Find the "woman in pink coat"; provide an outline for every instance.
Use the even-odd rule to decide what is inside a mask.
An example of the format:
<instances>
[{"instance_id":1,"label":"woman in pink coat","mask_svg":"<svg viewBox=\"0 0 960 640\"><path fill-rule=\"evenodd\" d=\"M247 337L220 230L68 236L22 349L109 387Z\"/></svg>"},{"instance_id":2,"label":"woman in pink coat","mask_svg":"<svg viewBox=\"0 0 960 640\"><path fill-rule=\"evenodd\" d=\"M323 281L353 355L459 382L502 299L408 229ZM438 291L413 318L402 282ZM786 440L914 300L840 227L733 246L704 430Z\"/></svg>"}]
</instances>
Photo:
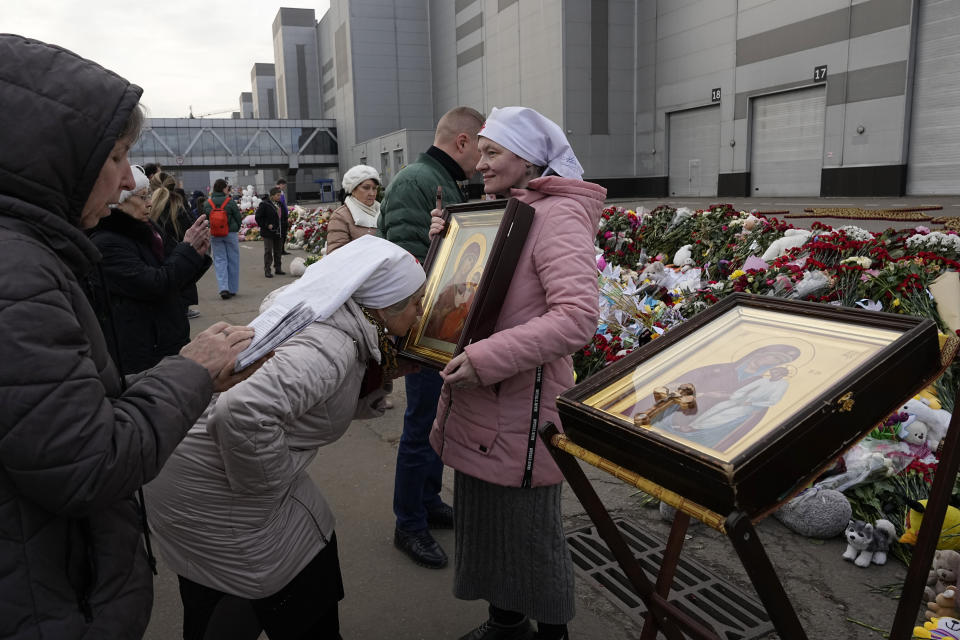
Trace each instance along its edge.
<instances>
[{"instance_id":1,"label":"woman in pink coat","mask_svg":"<svg viewBox=\"0 0 960 640\"><path fill-rule=\"evenodd\" d=\"M539 420L559 423L555 401L558 394L574 384L571 354L589 341L597 326L598 312L594 239L606 191L598 185L582 181L582 169L560 128L535 110L520 107L494 108L479 135L480 161L476 169L483 174L485 193L517 198L535 208L535 217L491 338L472 343L441 372L445 382L430 441L445 463L456 470L454 497L456 550L454 594L459 599L486 599L491 617L460 640L550 638L567 638L566 624L574 615L573 566L564 538L560 508L561 473L537 437L531 465L527 465L532 414L537 380L541 378ZM437 233L444 224L436 217L431 232ZM529 620L537 620L536 633Z\"/></svg>"}]
</instances>

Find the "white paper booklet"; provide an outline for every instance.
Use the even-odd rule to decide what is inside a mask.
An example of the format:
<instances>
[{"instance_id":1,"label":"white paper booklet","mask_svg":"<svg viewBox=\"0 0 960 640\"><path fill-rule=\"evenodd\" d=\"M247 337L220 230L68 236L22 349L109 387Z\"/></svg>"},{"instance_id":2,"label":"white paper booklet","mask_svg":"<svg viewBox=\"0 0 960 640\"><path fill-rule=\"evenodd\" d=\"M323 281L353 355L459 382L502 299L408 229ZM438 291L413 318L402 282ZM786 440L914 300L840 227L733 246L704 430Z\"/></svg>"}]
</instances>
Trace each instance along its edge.
<instances>
[{"instance_id":1,"label":"white paper booklet","mask_svg":"<svg viewBox=\"0 0 960 640\"><path fill-rule=\"evenodd\" d=\"M302 301L291 308L287 309L274 305L248 324L255 330L253 342L238 356L235 372L239 372L271 351L297 333L314 320L315 314L307 304Z\"/></svg>"}]
</instances>

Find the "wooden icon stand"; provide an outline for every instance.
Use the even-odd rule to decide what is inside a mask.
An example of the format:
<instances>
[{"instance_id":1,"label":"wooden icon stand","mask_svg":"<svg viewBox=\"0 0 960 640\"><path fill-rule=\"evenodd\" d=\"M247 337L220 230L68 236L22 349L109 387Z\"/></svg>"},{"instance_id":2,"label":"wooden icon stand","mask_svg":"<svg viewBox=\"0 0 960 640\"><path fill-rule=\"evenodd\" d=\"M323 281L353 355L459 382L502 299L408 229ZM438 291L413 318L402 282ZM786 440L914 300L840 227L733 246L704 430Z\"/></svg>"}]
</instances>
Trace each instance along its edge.
<instances>
[{"instance_id":1,"label":"wooden icon stand","mask_svg":"<svg viewBox=\"0 0 960 640\"><path fill-rule=\"evenodd\" d=\"M754 526L785 503L906 400L939 376L955 357L960 341L954 338L940 346L931 320L848 310L809 303L732 296L561 395L557 403L565 434L548 422L539 435L647 610L641 640L653 640L659 632L669 639L722 640L718 634L667 600L691 516L727 536L781 639L806 640L806 634ZM678 509L656 577L647 576L576 460L582 460ZM960 460L960 392L957 407L941 447L941 457L891 631L892 640L910 639ZM749 393L782 398L795 409L756 417L743 414L734 399ZM838 336L852 348L859 344L863 353L845 369L818 343L803 362L802 345ZM723 335L763 334L769 330L772 337L754 341L748 350L730 351L729 364L717 355ZM678 384L692 384L701 403L699 416L682 415ZM742 422L718 439L697 441L689 436L730 424L730 415ZM784 383L784 360L790 358L799 374ZM811 387L823 390L813 398L804 394ZM740 375L732 392L728 383L733 375ZM678 362L676 352L693 363ZM739 372L756 368L749 378ZM644 409L654 395L654 409ZM819 376L826 384L809 384Z\"/></svg>"}]
</instances>

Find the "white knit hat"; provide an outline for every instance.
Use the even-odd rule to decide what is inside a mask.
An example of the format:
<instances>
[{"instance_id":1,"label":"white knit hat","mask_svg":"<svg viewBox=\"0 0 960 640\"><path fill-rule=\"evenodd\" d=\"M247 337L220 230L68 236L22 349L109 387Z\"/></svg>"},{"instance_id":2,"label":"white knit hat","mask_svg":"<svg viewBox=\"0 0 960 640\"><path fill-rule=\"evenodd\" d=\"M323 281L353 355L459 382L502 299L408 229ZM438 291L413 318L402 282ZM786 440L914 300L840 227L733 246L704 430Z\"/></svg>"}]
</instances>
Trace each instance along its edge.
<instances>
[{"instance_id":1,"label":"white knit hat","mask_svg":"<svg viewBox=\"0 0 960 640\"><path fill-rule=\"evenodd\" d=\"M350 195L358 185L368 179L373 179L379 184L381 183L380 176L377 170L370 166L361 164L353 167L346 172L342 179L342 185L346 195Z\"/></svg>"},{"instance_id":2,"label":"white knit hat","mask_svg":"<svg viewBox=\"0 0 960 640\"><path fill-rule=\"evenodd\" d=\"M121 191L118 202L122 203L132 195L144 190L149 189L149 180L146 176L142 168L138 165L131 165L131 169L135 180L135 188L131 191Z\"/></svg>"},{"instance_id":3,"label":"white knit hat","mask_svg":"<svg viewBox=\"0 0 960 640\"><path fill-rule=\"evenodd\" d=\"M568 178L582 179L583 170L562 130L558 125L535 110L524 107L494 107L478 135L489 139L535 165L549 168L545 175L552 173Z\"/></svg>"}]
</instances>

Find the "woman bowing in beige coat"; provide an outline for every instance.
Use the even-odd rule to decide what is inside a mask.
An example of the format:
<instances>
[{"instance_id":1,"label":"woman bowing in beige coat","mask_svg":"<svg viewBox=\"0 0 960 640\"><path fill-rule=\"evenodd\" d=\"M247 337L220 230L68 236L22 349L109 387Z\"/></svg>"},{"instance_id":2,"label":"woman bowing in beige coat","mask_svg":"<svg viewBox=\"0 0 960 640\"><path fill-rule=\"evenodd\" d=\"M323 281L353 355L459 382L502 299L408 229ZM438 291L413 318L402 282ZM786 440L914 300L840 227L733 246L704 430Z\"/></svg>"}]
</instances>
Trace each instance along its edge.
<instances>
[{"instance_id":1,"label":"woman bowing in beige coat","mask_svg":"<svg viewBox=\"0 0 960 640\"><path fill-rule=\"evenodd\" d=\"M249 379L215 398L154 482L145 488L157 544L169 566L178 574L184 611L184 639L219 637L224 625L234 622L223 607L228 595L245 600L270 639L339 638L338 602L343 596L332 512L306 470L319 448L340 438L354 418L383 414L382 377L401 375L389 335L404 335L419 317L425 274L413 256L390 242L367 235L309 267L301 279L268 297L263 306L284 309L303 301L314 309L318 319L276 350L275 356Z\"/></svg>"},{"instance_id":2,"label":"woman bowing in beige coat","mask_svg":"<svg viewBox=\"0 0 960 640\"><path fill-rule=\"evenodd\" d=\"M336 209L331 216L328 226L326 245L327 254L362 236L376 234L378 220L380 213L380 204L376 199L380 184L380 176L376 169L370 166L361 164L353 167L344 174L342 184L346 197L343 205Z\"/></svg>"}]
</instances>

